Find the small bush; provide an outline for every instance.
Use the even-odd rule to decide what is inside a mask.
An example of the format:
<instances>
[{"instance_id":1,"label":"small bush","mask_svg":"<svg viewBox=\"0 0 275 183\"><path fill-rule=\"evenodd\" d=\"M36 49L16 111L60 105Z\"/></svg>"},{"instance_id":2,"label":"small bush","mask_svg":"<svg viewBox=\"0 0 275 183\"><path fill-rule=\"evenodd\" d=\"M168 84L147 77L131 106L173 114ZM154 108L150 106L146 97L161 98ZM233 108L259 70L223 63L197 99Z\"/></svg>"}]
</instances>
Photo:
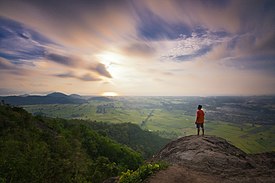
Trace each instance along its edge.
<instances>
[{"instance_id":1,"label":"small bush","mask_svg":"<svg viewBox=\"0 0 275 183\"><path fill-rule=\"evenodd\" d=\"M150 176L151 175L156 172L160 170L166 169L169 166L165 163L161 162L160 163L150 164L151 163L143 165L140 167L135 171L131 170L127 170L127 172L123 172L121 176L120 175L119 183L140 183Z\"/></svg>"}]
</instances>

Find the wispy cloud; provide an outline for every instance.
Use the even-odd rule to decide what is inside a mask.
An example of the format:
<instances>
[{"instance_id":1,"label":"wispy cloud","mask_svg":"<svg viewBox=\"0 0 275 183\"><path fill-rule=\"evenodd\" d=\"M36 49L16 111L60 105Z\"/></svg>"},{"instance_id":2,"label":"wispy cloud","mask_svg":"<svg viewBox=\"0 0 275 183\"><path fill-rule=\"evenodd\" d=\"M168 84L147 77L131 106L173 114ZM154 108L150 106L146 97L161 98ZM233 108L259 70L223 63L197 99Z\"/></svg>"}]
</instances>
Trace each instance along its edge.
<instances>
[{"instance_id":1,"label":"wispy cloud","mask_svg":"<svg viewBox=\"0 0 275 183\"><path fill-rule=\"evenodd\" d=\"M138 41L130 43L122 48L124 54L133 56L138 57L148 57L153 56L156 52L156 48L148 41L141 41L137 42Z\"/></svg>"},{"instance_id":2,"label":"wispy cloud","mask_svg":"<svg viewBox=\"0 0 275 183\"><path fill-rule=\"evenodd\" d=\"M1 77L5 77L9 82L0 82L5 88L18 86L20 77L14 73L21 71L23 76L19 82L26 87L35 88L30 83L38 84L44 82L53 90L57 86L64 87L64 90L77 92L77 88L85 88L86 93L94 89L98 93L108 90L120 90L125 94L149 94L176 95L208 93L214 92L232 94L239 93L275 93L274 82L268 78L274 78L275 59L275 34L274 29L275 15L274 11L275 3L271 0L244 0L196 1L186 0L182 1L174 0L149 0L130 1L126 0L112 1L103 0L99 1L82 1L72 0L69 4L66 0L52 1L38 1L2 0L0 4L0 61ZM203 79L207 81L208 85L204 85L204 91L194 84L199 82ZM35 73L35 79L27 77L25 73ZM223 82L215 79L224 74ZM12 86L8 83L17 83L17 86ZM56 81L48 82L54 77ZM71 82L70 86L63 83ZM224 85L230 82L230 87ZM267 89L256 90L261 87ZM91 81L87 87L87 81Z\"/></svg>"},{"instance_id":3,"label":"wispy cloud","mask_svg":"<svg viewBox=\"0 0 275 183\"><path fill-rule=\"evenodd\" d=\"M76 76L71 72L66 72L68 73L55 74L54 76L62 78L75 78Z\"/></svg>"},{"instance_id":4,"label":"wispy cloud","mask_svg":"<svg viewBox=\"0 0 275 183\"><path fill-rule=\"evenodd\" d=\"M21 68L16 64L12 63L6 59L1 57L0 58L0 71L3 73L11 74L19 76L25 76L29 74L29 70L25 69L26 68Z\"/></svg>"},{"instance_id":5,"label":"wispy cloud","mask_svg":"<svg viewBox=\"0 0 275 183\"><path fill-rule=\"evenodd\" d=\"M9 61L5 59L0 57L0 70L12 70L16 69L14 65L15 64L10 63Z\"/></svg>"},{"instance_id":6,"label":"wispy cloud","mask_svg":"<svg viewBox=\"0 0 275 183\"><path fill-rule=\"evenodd\" d=\"M69 72L65 73L57 74L53 75L53 76L61 78L73 78L78 79L84 81L100 81L101 79L97 77L93 76L92 75L88 73L83 75L78 76L73 73L74 72Z\"/></svg>"},{"instance_id":7,"label":"wispy cloud","mask_svg":"<svg viewBox=\"0 0 275 183\"><path fill-rule=\"evenodd\" d=\"M74 66L77 64L72 59L66 56L60 55L53 53L46 55L46 59L48 59L57 63L68 66Z\"/></svg>"},{"instance_id":8,"label":"wispy cloud","mask_svg":"<svg viewBox=\"0 0 275 183\"><path fill-rule=\"evenodd\" d=\"M209 52L211 52L212 48L230 40L231 38L229 35L220 33L221 32L212 32L205 30L198 29L198 30L193 32L189 37L186 36L181 34L178 39L174 40L172 43L172 48L169 49L161 58L162 60L169 61L167 60L176 61L192 61L196 60L197 57L200 57L205 55Z\"/></svg>"},{"instance_id":9,"label":"wispy cloud","mask_svg":"<svg viewBox=\"0 0 275 183\"><path fill-rule=\"evenodd\" d=\"M97 77L93 77L93 76L89 74L84 74L86 75L83 75L77 78L82 80L85 81L98 81L102 80Z\"/></svg>"},{"instance_id":10,"label":"wispy cloud","mask_svg":"<svg viewBox=\"0 0 275 183\"><path fill-rule=\"evenodd\" d=\"M107 78L112 78L111 74L107 71L105 65L100 63L97 63L95 67L91 67L91 70L95 71L102 76L109 77Z\"/></svg>"},{"instance_id":11,"label":"wispy cloud","mask_svg":"<svg viewBox=\"0 0 275 183\"><path fill-rule=\"evenodd\" d=\"M91 69L88 68L91 64L84 60L75 53L74 52L70 52L63 46L57 44L40 34L27 27L27 26L16 21L1 17L0 20L1 24L0 29L1 35L0 48L0 69L5 70L13 70L13 72L23 70L18 66L22 65L33 67L37 66L41 60L46 60L65 66L64 70L69 69L81 69L89 71L98 74L92 77L91 75L92 73L81 76L76 76L68 74L68 71L67 74L55 75L62 78L77 78L83 81L97 81L101 80L98 76L103 76L109 78L113 77L107 70L104 64L99 63L96 61L92 61L92 65L95 65Z\"/></svg>"}]
</instances>

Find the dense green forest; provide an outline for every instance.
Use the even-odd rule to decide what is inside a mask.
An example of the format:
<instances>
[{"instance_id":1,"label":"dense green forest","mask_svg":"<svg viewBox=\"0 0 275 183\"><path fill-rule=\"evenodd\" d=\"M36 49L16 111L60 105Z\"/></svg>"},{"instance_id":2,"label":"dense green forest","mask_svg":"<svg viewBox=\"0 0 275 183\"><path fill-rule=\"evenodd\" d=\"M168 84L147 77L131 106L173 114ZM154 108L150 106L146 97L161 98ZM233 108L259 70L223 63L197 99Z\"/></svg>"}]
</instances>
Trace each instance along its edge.
<instances>
[{"instance_id":1,"label":"dense green forest","mask_svg":"<svg viewBox=\"0 0 275 183\"><path fill-rule=\"evenodd\" d=\"M98 123L89 121L77 120L69 120L54 118L49 118L38 116L33 116L22 108L16 107L12 107L5 105L0 105L0 182L101 182L109 177L119 175L122 171L135 170L143 163L144 159L150 156L163 145L168 141L149 132L141 130L137 125L127 123L123 124L118 124Z\"/></svg>"},{"instance_id":2,"label":"dense green forest","mask_svg":"<svg viewBox=\"0 0 275 183\"><path fill-rule=\"evenodd\" d=\"M84 121L84 124L91 128L100 134L104 136L106 136L122 144L124 144L130 147L136 151L142 154L142 155L145 159L149 158L158 151L159 151L161 147L168 143L171 140L163 138L162 138L155 133L154 133L147 131L142 130L138 125L130 123L123 123L117 124L97 122L92 122L86 123L88 122Z\"/></svg>"}]
</instances>

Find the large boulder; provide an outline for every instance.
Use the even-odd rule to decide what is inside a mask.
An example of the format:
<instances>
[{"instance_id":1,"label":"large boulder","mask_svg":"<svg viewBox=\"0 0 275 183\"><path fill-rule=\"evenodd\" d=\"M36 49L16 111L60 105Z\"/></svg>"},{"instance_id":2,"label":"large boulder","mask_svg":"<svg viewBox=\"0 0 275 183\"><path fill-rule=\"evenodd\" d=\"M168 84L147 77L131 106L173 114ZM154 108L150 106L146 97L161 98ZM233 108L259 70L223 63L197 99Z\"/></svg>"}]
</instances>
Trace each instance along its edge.
<instances>
[{"instance_id":1,"label":"large boulder","mask_svg":"<svg viewBox=\"0 0 275 183\"><path fill-rule=\"evenodd\" d=\"M171 181L175 176L179 176L175 182L186 182L188 178L188 182L233 182L275 182L275 152L252 155L247 154L241 150L227 142L225 139L213 136L186 136L173 141L168 144L157 153L152 160L154 162L161 161L165 161L171 165L168 169L158 173L153 177L151 178L149 182L155 182L152 180L156 180L159 182L167 182L159 180L166 179Z\"/></svg>"}]
</instances>

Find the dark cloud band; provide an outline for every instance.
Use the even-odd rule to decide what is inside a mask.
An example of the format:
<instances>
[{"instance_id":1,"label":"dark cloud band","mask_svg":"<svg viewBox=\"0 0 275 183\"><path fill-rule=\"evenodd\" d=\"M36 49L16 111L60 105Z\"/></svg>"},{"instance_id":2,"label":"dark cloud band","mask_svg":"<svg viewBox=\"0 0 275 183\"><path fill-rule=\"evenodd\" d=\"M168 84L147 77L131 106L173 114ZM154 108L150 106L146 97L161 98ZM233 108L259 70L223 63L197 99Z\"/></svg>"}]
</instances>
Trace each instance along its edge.
<instances>
[{"instance_id":1,"label":"dark cloud band","mask_svg":"<svg viewBox=\"0 0 275 183\"><path fill-rule=\"evenodd\" d=\"M85 74L81 76L78 76L76 75L72 72L66 72L68 73L64 73L53 75L53 76L61 78L73 78L78 79L84 81L100 81L101 79L97 77L95 77L89 74Z\"/></svg>"}]
</instances>

